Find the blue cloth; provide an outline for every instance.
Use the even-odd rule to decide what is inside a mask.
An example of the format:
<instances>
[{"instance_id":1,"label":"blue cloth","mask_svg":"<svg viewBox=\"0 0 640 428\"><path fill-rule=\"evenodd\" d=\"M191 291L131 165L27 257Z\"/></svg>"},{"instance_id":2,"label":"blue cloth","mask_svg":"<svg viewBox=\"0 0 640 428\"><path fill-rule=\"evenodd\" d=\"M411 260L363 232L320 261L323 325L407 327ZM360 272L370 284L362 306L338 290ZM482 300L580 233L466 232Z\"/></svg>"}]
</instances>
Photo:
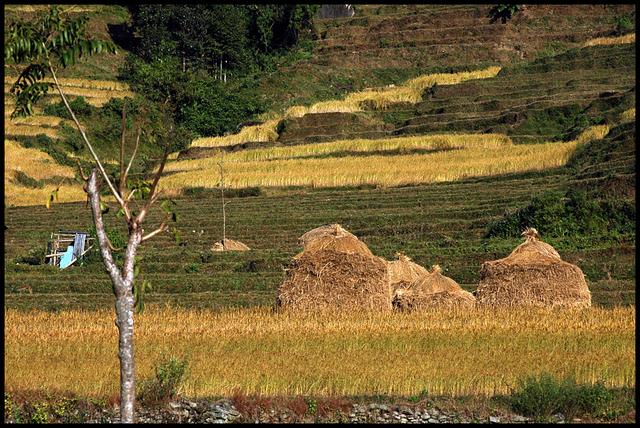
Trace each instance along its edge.
<instances>
[{"instance_id":1,"label":"blue cloth","mask_svg":"<svg viewBox=\"0 0 640 428\"><path fill-rule=\"evenodd\" d=\"M70 245L62 256L60 262L60 268L63 269L69 266L75 258L74 257L74 246Z\"/></svg>"}]
</instances>

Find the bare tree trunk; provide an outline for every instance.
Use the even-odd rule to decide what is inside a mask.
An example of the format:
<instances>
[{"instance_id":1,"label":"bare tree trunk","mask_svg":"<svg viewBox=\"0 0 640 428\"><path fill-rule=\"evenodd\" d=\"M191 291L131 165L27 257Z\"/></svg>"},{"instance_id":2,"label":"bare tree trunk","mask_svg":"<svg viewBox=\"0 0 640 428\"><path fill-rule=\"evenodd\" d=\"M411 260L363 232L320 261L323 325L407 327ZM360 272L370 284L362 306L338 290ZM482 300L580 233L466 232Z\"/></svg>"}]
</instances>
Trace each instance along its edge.
<instances>
[{"instance_id":1,"label":"bare tree trunk","mask_svg":"<svg viewBox=\"0 0 640 428\"><path fill-rule=\"evenodd\" d=\"M134 423L135 387L134 330L134 304L133 289L135 258L137 249L142 240L142 231L133 221L133 228L130 233L124 260L123 272L118 268L113 259L105 230L100 203L100 197L97 179L97 170L93 169L88 181L87 189L90 199L98 241L104 263L112 281L114 293L116 297L116 325L119 331L119 350L121 385L121 395L120 410L122 423Z\"/></svg>"}]
</instances>

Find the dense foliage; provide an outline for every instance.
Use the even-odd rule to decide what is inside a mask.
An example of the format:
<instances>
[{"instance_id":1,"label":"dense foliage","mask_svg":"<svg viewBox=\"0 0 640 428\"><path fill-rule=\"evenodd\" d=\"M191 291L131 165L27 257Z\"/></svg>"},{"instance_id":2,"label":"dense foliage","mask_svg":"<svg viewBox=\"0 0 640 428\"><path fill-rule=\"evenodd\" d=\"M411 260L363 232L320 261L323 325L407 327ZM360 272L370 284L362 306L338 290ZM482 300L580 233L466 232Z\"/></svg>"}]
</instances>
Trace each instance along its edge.
<instances>
[{"instance_id":1,"label":"dense foliage","mask_svg":"<svg viewBox=\"0 0 640 428\"><path fill-rule=\"evenodd\" d=\"M139 37L136 51L137 55L146 61L177 59L183 68L196 69L217 70L222 59L225 67L242 73L260 66L267 56L279 50L294 47L301 35L312 28L311 19L317 8L313 5L267 4L262 5L250 4L235 5L231 4L180 4L170 5L136 4L130 6L134 30Z\"/></svg>"},{"instance_id":2,"label":"dense foliage","mask_svg":"<svg viewBox=\"0 0 640 428\"><path fill-rule=\"evenodd\" d=\"M636 212L635 205L632 201L624 200L595 199L589 196L586 191L573 189L566 192L560 191L548 191L533 198L530 204L488 225L487 236L512 237L518 236L526 227L535 227L544 236L550 236L557 237L579 235L613 236L634 232Z\"/></svg>"},{"instance_id":3,"label":"dense foliage","mask_svg":"<svg viewBox=\"0 0 640 428\"><path fill-rule=\"evenodd\" d=\"M130 5L133 31L137 36L135 54L129 57L122 74L134 90L154 100L163 102L169 98L177 107L177 120L199 135L210 136L234 131L239 124L267 110L267 100L255 98L258 79L295 55L293 48L300 46L302 40L310 41L313 31L311 19L317 8L313 5L267 4L263 5L192 4L188 5Z\"/></svg>"},{"instance_id":4,"label":"dense foliage","mask_svg":"<svg viewBox=\"0 0 640 428\"><path fill-rule=\"evenodd\" d=\"M509 20L524 7L523 5L511 4L498 4L491 9L489 13L489 17L491 18L490 22L493 23L499 20L504 24Z\"/></svg>"},{"instance_id":5,"label":"dense foliage","mask_svg":"<svg viewBox=\"0 0 640 428\"><path fill-rule=\"evenodd\" d=\"M46 95L52 84L43 80L48 76L53 75L55 69L60 67L65 68L75 64L79 58L106 52L116 53L116 48L114 42L97 40L90 38L87 29L88 17L82 16L76 19L66 19L61 16L58 6L54 5L48 12L33 20L12 22L5 34L5 62L25 65L16 81L12 85L10 90L16 97L16 107L11 117L28 116L33 114L33 107L40 99Z\"/></svg>"}]
</instances>

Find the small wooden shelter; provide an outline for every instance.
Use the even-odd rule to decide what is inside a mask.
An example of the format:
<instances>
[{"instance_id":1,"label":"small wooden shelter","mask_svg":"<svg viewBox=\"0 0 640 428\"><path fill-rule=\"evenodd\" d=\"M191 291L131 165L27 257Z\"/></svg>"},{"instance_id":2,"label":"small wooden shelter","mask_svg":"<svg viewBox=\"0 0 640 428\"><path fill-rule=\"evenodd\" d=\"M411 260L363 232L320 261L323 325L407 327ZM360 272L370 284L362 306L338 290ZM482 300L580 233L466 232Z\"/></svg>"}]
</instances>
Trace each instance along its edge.
<instances>
[{"instance_id":1,"label":"small wooden shelter","mask_svg":"<svg viewBox=\"0 0 640 428\"><path fill-rule=\"evenodd\" d=\"M93 246L95 242L94 238L90 237L87 232L79 231L71 231L61 230L57 233L52 233L50 240L47 245L47 251L45 257L48 264L64 269L82 258Z\"/></svg>"}]
</instances>

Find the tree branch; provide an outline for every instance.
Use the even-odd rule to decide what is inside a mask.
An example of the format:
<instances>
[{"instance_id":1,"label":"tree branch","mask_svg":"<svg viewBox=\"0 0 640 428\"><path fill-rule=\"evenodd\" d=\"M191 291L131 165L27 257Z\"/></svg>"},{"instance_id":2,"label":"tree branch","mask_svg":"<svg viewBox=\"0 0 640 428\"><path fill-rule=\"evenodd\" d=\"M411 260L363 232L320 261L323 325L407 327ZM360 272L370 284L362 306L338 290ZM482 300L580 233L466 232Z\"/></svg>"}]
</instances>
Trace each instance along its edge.
<instances>
[{"instance_id":1,"label":"tree branch","mask_svg":"<svg viewBox=\"0 0 640 428\"><path fill-rule=\"evenodd\" d=\"M101 173L105 179L112 193L121 206L125 206L124 202L112 183L111 182L103 166L88 139L78 120L70 106L64 94L58 81L53 67L49 59L47 59L48 65L57 89L65 105L83 138L93 157L94 158Z\"/></svg>"},{"instance_id":2,"label":"tree branch","mask_svg":"<svg viewBox=\"0 0 640 428\"><path fill-rule=\"evenodd\" d=\"M136 141L133 153L130 159L126 169L124 173L124 181L127 178L134 159L136 155L139 145L140 138L141 134L141 128L142 127L138 126L138 130L136 138Z\"/></svg>"},{"instance_id":3,"label":"tree branch","mask_svg":"<svg viewBox=\"0 0 640 428\"><path fill-rule=\"evenodd\" d=\"M169 154L169 149L166 147L159 168L155 173L153 182L150 190L149 197L148 201L140 212L136 220L137 224L141 224L146 216L151 205L155 200L154 196L155 196L157 189L157 185L161 176L167 161Z\"/></svg>"},{"instance_id":4,"label":"tree branch","mask_svg":"<svg viewBox=\"0 0 640 428\"><path fill-rule=\"evenodd\" d=\"M143 242L162 232L167 229L166 222L162 222L160 226L155 230L152 232L151 232L143 237L142 236L141 242Z\"/></svg>"},{"instance_id":5,"label":"tree branch","mask_svg":"<svg viewBox=\"0 0 640 428\"><path fill-rule=\"evenodd\" d=\"M124 151L125 141L126 119L126 105L123 101L122 114L122 125L121 136L120 155L119 162L120 170L119 189L120 195L124 196L124 187L125 183L124 178Z\"/></svg>"}]
</instances>

